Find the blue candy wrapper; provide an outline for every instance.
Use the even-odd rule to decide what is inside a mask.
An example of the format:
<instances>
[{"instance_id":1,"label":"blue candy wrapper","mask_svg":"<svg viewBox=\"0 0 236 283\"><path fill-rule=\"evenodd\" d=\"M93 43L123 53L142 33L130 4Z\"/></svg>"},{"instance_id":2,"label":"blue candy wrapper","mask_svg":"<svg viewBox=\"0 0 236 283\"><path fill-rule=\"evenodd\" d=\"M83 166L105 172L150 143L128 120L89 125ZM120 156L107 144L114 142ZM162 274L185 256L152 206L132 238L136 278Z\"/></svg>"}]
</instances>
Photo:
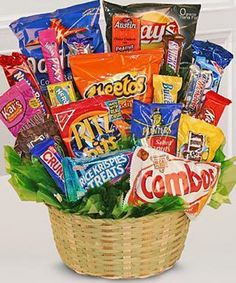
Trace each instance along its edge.
<instances>
[{"instance_id":1,"label":"blue candy wrapper","mask_svg":"<svg viewBox=\"0 0 236 283\"><path fill-rule=\"evenodd\" d=\"M64 180L62 164L62 157L57 151L55 147L55 143L54 139L50 138L41 142L36 145L30 150L33 156L37 157L41 163L45 166L46 169L53 179L62 192L65 193L64 184Z\"/></svg>"},{"instance_id":2,"label":"blue candy wrapper","mask_svg":"<svg viewBox=\"0 0 236 283\"><path fill-rule=\"evenodd\" d=\"M166 152L172 154L176 154L178 129L180 117L181 116L182 104L177 104L173 103L169 104L162 104L156 103L148 104L141 102L135 99L133 105L133 110L131 124L131 131L135 138L140 139L144 138L150 146Z\"/></svg>"},{"instance_id":3,"label":"blue candy wrapper","mask_svg":"<svg viewBox=\"0 0 236 283\"><path fill-rule=\"evenodd\" d=\"M63 57L62 64L66 78L66 80L72 80L72 75L68 63L69 49L66 43L70 38L72 36L77 33L81 33L88 38L92 38L92 48L95 53L104 52L104 45L99 25L100 5L99 0L87 3L81 4L58 10L52 13L48 13L24 17L17 20L10 24L10 27L17 37L19 41L21 52L30 58L28 60L35 74L43 93L47 92L48 77L40 45L38 39L38 32L50 28L56 29L57 34L57 41L59 46L60 54Z\"/></svg>"},{"instance_id":4,"label":"blue candy wrapper","mask_svg":"<svg viewBox=\"0 0 236 283\"><path fill-rule=\"evenodd\" d=\"M88 189L102 186L105 182L110 182L114 183L120 180L124 175L129 174L130 166L133 152L129 151L119 151L91 159L91 158L80 159L76 158L71 158L67 157L62 160L63 167L65 179L65 190L66 196L69 201L76 201L85 195Z\"/></svg>"}]
</instances>

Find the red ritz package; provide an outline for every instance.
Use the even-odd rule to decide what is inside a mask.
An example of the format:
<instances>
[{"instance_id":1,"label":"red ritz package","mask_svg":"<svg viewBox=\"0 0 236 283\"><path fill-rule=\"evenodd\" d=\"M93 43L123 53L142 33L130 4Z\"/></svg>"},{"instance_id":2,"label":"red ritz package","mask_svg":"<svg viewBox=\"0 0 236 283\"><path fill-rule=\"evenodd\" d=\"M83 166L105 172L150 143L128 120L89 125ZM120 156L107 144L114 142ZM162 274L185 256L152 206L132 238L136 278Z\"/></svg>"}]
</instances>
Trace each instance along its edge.
<instances>
[{"instance_id":1,"label":"red ritz package","mask_svg":"<svg viewBox=\"0 0 236 283\"><path fill-rule=\"evenodd\" d=\"M140 50L140 41L141 25L140 18L135 17L127 15L114 15L112 18L112 52L118 52L133 51Z\"/></svg>"},{"instance_id":2,"label":"red ritz package","mask_svg":"<svg viewBox=\"0 0 236 283\"><path fill-rule=\"evenodd\" d=\"M27 63L26 58L24 55L13 51L12 55L0 55L0 64L3 68L5 74L9 84L11 86L15 85L18 81L25 80L30 87L31 87L34 94L40 104L42 109L45 114L47 113L45 103L41 93L40 90L39 86L35 77Z\"/></svg>"},{"instance_id":3,"label":"red ritz package","mask_svg":"<svg viewBox=\"0 0 236 283\"><path fill-rule=\"evenodd\" d=\"M205 100L201 110L198 116L198 118L216 126L217 126L218 123L220 118L221 117L224 110L227 105L231 104L232 101L220 95L213 91L210 91L206 93L206 95Z\"/></svg>"},{"instance_id":4,"label":"red ritz package","mask_svg":"<svg viewBox=\"0 0 236 283\"><path fill-rule=\"evenodd\" d=\"M53 116L59 128L63 140L71 157L91 157L101 155L109 152L118 149L118 142L128 134L129 125L123 120L118 101L113 96L105 95L90 98L72 103L51 108Z\"/></svg>"}]
</instances>

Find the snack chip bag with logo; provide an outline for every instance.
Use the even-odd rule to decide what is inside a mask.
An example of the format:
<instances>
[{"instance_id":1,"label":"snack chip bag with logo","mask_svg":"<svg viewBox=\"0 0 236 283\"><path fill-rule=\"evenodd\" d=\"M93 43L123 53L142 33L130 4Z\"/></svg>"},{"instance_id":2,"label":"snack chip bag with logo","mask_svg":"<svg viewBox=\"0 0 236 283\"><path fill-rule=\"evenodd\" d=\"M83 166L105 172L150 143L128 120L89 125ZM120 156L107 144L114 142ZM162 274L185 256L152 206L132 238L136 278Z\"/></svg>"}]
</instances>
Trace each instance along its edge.
<instances>
[{"instance_id":1,"label":"snack chip bag with logo","mask_svg":"<svg viewBox=\"0 0 236 283\"><path fill-rule=\"evenodd\" d=\"M104 7L106 24L107 25L106 32L106 37L109 44L111 47L114 40L112 32L112 20L114 15L128 14L128 15L140 18L141 22L141 49L155 49L161 45L163 45L163 35L181 34L184 37L185 41L183 52L182 62L191 62L191 43L194 38L196 29L197 22L201 5L170 4L148 3L133 4L126 6L122 6L104 1L103 3Z\"/></svg>"},{"instance_id":2,"label":"snack chip bag with logo","mask_svg":"<svg viewBox=\"0 0 236 283\"><path fill-rule=\"evenodd\" d=\"M153 101L157 103L176 103L177 101L178 95L178 91L181 89L182 85L182 78L180 77L174 76L154 75L153 76L154 98Z\"/></svg>"},{"instance_id":3,"label":"snack chip bag with logo","mask_svg":"<svg viewBox=\"0 0 236 283\"><path fill-rule=\"evenodd\" d=\"M180 120L178 136L178 156L183 158L200 162L201 161L211 162L214 158L217 150L224 142L224 135L221 129L202 120L196 119L186 114L182 114Z\"/></svg>"},{"instance_id":4,"label":"snack chip bag with logo","mask_svg":"<svg viewBox=\"0 0 236 283\"><path fill-rule=\"evenodd\" d=\"M168 195L179 196L183 198L186 204L186 214L192 218L198 215L209 200L217 185L220 174L220 165L216 163L199 162L186 160L149 147L137 147L133 154L130 171L130 190L127 194L125 200L125 204L137 206L143 203L154 203L159 199L168 194Z\"/></svg>"},{"instance_id":5,"label":"snack chip bag with logo","mask_svg":"<svg viewBox=\"0 0 236 283\"><path fill-rule=\"evenodd\" d=\"M27 123L33 117L38 114L42 114L42 109L38 101L33 92L32 87L30 87L24 79L14 85L6 92L0 97L0 119L7 127L15 137L16 137L20 130L28 127Z\"/></svg>"},{"instance_id":6,"label":"snack chip bag with logo","mask_svg":"<svg viewBox=\"0 0 236 283\"><path fill-rule=\"evenodd\" d=\"M58 125L62 138L68 150L69 156L74 157L92 157L104 154L118 149L117 142L126 137L130 126L123 120L118 102L113 96L105 95L90 98L51 108L55 120Z\"/></svg>"},{"instance_id":7,"label":"snack chip bag with logo","mask_svg":"<svg viewBox=\"0 0 236 283\"><path fill-rule=\"evenodd\" d=\"M38 37L38 32L50 28L54 29L57 33L57 41L61 57L63 54L63 59L62 66L65 72L66 80L72 80L71 71L68 64L69 49L67 45L67 40L71 37L78 33L81 33L88 37L92 38L92 47L94 52L104 52L104 46L99 24L100 5L99 0L87 3L81 4L66 8L60 9L52 13L48 13L24 17L17 20L10 24L10 27L17 37L19 41L20 48L23 54L30 58L28 59L44 94L47 90L46 87L48 83L48 76L46 71L45 62L43 58L42 52Z\"/></svg>"},{"instance_id":8,"label":"snack chip bag with logo","mask_svg":"<svg viewBox=\"0 0 236 283\"><path fill-rule=\"evenodd\" d=\"M166 104L160 103L156 103L148 104L135 100L133 104L133 109L131 125L131 131L135 138L139 139L146 138L142 141L147 141L148 145L154 148L167 152L171 154L176 154L177 144L177 139L180 116L181 116L182 104L170 103Z\"/></svg>"},{"instance_id":9,"label":"snack chip bag with logo","mask_svg":"<svg viewBox=\"0 0 236 283\"><path fill-rule=\"evenodd\" d=\"M0 55L0 65L2 66L7 79L10 86L12 86L18 82L24 79L27 83L32 89L32 90L40 104L42 109L43 113L46 114L46 105L43 97L38 83L34 75L27 62L27 57L17 52L14 52L10 55Z\"/></svg>"},{"instance_id":10,"label":"snack chip bag with logo","mask_svg":"<svg viewBox=\"0 0 236 283\"><path fill-rule=\"evenodd\" d=\"M86 98L104 94L113 95L118 99L121 109L122 114L126 120L131 118L133 100L138 99L147 103L152 103L153 95L152 74L158 74L162 60L163 54L163 49L159 49L157 50L128 52L124 53L115 53L93 54L74 56L70 57L70 63L74 79L78 89L83 98Z\"/></svg>"},{"instance_id":11,"label":"snack chip bag with logo","mask_svg":"<svg viewBox=\"0 0 236 283\"><path fill-rule=\"evenodd\" d=\"M108 182L116 183L125 175L130 173L130 165L132 157L132 151L118 151L101 156L93 158L94 159L88 158L81 159L71 158L68 157L63 159L63 169L65 178L66 196L69 201L75 201L79 199L91 188L99 187Z\"/></svg>"}]
</instances>

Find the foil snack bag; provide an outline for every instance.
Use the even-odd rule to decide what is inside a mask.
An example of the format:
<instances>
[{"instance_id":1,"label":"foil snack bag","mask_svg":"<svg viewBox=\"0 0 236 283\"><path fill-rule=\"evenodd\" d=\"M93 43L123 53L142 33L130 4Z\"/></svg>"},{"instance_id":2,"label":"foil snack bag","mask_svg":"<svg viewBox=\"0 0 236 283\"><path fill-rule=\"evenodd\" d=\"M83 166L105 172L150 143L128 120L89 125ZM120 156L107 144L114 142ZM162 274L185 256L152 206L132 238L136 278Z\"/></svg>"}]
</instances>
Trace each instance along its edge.
<instances>
[{"instance_id":1,"label":"foil snack bag","mask_svg":"<svg viewBox=\"0 0 236 283\"><path fill-rule=\"evenodd\" d=\"M182 197L186 205L186 213L189 217L193 218L198 215L209 200L217 185L220 174L220 164L203 162L192 161L186 160L152 148L142 146L144 147L137 147L133 155L130 172L130 190L127 194L125 200L126 204L137 206L143 203L154 203L166 194L176 196Z\"/></svg>"},{"instance_id":2,"label":"foil snack bag","mask_svg":"<svg viewBox=\"0 0 236 283\"><path fill-rule=\"evenodd\" d=\"M171 4L149 3L132 4L127 6L122 6L104 1L103 3L104 7L106 24L107 24L106 35L107 40L110 46L114 40L112 33L112 19L114 15L119 15L126 14L140 18L141 22L141 49L155 49L161 45L163 45L163 35L181 34L184 37L185 41L183 52L182 62L191 62L191 43L194 38L196 29L197 22L200 10L200 5Z\"/></svg>"},{"instance_id":3,"label":"foil snack bag","mask_svg":"<svg viewBox=\"0 0 236 283\"><path fill-rule=\"evenodd\" d=\"M65 74L66 80L72 80L71 72L68 63L69 48L68 48L67 43L68 39L78 33L81 33L87 37L92 38L92 47L94 52L104 52L104 47L102 37L99 25L100 5L99 0L87 3L81 4L66 8L60 9L54 12L30 16L21 18L11 23L10 27L17 37L19 41L19 45L22 53L29 57L29 61L33 71L34 72L44 94L47 90L46 87L48 83L48 76L46 70L45 61L43 58L42 52L38 37L38 32L50 28L55 30L57 34L57 41L60 53L63 59L62 64Z\"/></svg>"},{"instance_id":4,"label":"foil snack bag","mask_svg":"<svg viewBox=\"0 0 236 283\"><path fill-rule=\"evenodd\" d=\"M122 118L118 102L114 97L105 95L90 98L72 103L51 108L55 120L59 128L63 140L68 150L69 156L74 157L92 157L104 154L118 149L118 142L123 138L127 137L129 125Z\"/></svg>"},{"instance_id":5,"label":"foil snack bag","mask_svg":"<svg viewBox=\"0 0 236 283\"><path fill-rule=\"evenodd\" d=\"M158 75L163 56L163 49L157 49L159 50L141 51L136 51L127 53L115 53L93 54L74 56L70 57L70 62L74 79L78 89L83 98L86 98L105 94L112 95L118 99L123 117L127 120L131 118L133 100L137 99L147 103L152 102L153 96L153 92L152 77L154 73Z\"/></svg>"}]
</instances>

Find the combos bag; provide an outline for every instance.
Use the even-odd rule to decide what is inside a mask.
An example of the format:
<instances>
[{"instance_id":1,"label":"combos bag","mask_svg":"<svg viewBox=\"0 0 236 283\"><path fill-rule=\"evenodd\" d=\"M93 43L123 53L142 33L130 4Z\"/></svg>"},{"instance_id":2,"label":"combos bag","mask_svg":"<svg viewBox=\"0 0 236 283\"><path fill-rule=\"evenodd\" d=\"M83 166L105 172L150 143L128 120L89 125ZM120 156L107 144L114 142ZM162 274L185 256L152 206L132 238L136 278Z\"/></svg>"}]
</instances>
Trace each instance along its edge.
<instances>
[{"instance_id":1,"label":"combos bag","mask_svg":"<svg viewBox=\"0 0 236 283\"><path fill-rule=\"evenodd\" d=\"M126 196L125 203L131 205L137 206L143 203L154 203L167 194L173 196L179 196L183 198L186 204L186 212L188 216L193 217L197 216L201 211L204 206L209 200L217 185L220 173L220 165L216 163L199 162L186 160L149 147L137 147L133 155L130 172L130 190Z\"/></svg>"},{"instance_id":2,"label":"combos bag","mask_svg":"<svg viewBox=\"0 0 236 283\"><path fill-rule=\"evenodd\" d=\"M67 60L69 53L69 49L67 45L68 40L76 34L81 34L91 39L91 43L93 52L103 52L104 50L103 42L101 32L99 26L99 20L100 6L99 1L94 1L92 2L86 3L58 10L52 13L42 14L21 18L10 24L10 27L17 36L22 53L29 57L29 61L41 87L44 94L47 91L46 86L48 83L48 76L39 41L38 36L39 31L51 28L57 32L57 40L60 50L60 55L63 55L64 62L63 63L66 79L71 80L72 79L70 70Z\"/></svg>"},{"instance_id":3,"label":"combos bag","mask_svg":"<svg viewBox=\"0 0 236 283\"><path fill-rule=\"evenodd\" d=\"M191 43L194 38L196 29L197 22L201 5L169 4L150 3L134 4L123 6L114 4L104 1L105 18L107 26L106 33L107 40L110 45L111 46L114 39L112 35L112 22L113 16L128 14L130 16L134 16L141 19L141 49L155 49L161 45L162 45L164 35L181 34L184 38L184 45L182 62L191 62Z\"/></svg>"},{"instance_id":4,"label":"combos bag","mask_svg":"<svg viewBox=\"0 0 236 283\"><path fill-rule=\"evenodd\" d=\"M153 96L153 92L152 77L155 72L156 75L159 71L163 56L163 49L157 49L159 50L143 51L137 51L130 53L116 53L94 54L74 56L70 57L70 63L74 79L79 91L83 98L87 98L99 95L113 95L118 99L123 117L130 120L132 109L133 99L137 99L147 103L152 102Z\"/></svg>"},{"instance_id":5,"label":"combos bag","mask_svg":"<svg viewBox=\"0 0 236 283\"><path fill-rule=\"evenodd\" d=\"M118 149L118 142L127 137L129 125L124 121L121 115L118 101L111 96L104 95L87 99L56 107L52 107L51 109L55 120L58 125L61 135L71 157L91 157L101 155Z\"/></svg>"}]
</instances>

